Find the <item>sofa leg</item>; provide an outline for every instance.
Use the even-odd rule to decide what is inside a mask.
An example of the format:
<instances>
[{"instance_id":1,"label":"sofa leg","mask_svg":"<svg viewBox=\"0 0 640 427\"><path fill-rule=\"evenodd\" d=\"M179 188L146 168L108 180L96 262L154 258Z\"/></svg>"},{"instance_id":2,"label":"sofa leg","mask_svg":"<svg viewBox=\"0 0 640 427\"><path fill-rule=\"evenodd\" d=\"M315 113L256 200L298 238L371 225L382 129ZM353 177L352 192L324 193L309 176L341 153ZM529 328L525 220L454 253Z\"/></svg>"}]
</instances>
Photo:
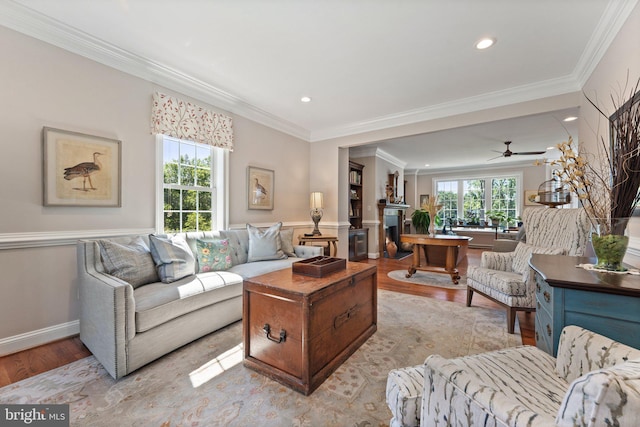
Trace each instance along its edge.
<instances>
[{"instance_id":1,"label":"sofa leg","mask_svg":"<svg viewBox=\"0 0 640 427\"><path fill-rule=\"evenodd\" d=\"M469 307L471 306L471 303L473 295L473 289L472 289L469 287L467 287L467 291L466 306Z\"/></svg>"},{"instance_id":2,"label":"sofa leg","mask_svg":"<svg viewBox=\"0 0 640 427\"><path fill-rule=\"evenodd\" d=\"M514 333L515 325L515 321L517 314L516 308L510 307L508 308L507 309L507 323L508 331L509 335Z\"/></svg>"}]
</instances>

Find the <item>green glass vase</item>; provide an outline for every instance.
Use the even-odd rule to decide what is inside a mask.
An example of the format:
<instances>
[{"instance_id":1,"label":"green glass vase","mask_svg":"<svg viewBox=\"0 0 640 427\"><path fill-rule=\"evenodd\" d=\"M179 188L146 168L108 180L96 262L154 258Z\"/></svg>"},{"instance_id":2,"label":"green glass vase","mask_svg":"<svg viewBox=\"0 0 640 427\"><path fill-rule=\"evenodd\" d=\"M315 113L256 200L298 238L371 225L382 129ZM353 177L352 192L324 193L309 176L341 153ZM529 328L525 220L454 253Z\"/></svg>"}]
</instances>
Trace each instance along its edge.
<instances>
[{"instance_id":1,"label":"green glass vase","mask_svg":"<svg viewBox=\"0 0 640 427\"><path fill-rule=\"evenodd\" d=\"M615 271L622 272L627 270L623 265L623 260L626 253L629 241L629 237L622 234L599 234L599 227L595 227L592 231L591 239L593 248L597 259L596 268L609 271ZM629 218L613 220L614 225L620 225L624 224L623 228L618 227L617 230L623 233Z\"/></svg>"}]
</instances>

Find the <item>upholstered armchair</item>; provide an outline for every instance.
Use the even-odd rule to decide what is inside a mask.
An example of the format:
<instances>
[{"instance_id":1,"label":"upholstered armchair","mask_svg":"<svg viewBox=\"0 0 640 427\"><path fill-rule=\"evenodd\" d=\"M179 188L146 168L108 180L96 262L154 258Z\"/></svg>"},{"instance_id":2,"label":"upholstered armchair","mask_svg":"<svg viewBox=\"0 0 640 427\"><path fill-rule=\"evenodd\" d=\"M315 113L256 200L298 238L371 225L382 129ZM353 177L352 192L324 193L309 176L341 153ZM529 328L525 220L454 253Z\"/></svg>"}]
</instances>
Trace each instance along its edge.
<instances>
[{"instance_id":1,"label":"upholstered armchair","mask_svg":"<svg viewBox=\"0 0 640 427\"><path fill-rule=\"evenodd\" d=\"M526 243L520 241L512 252L498 252L486 251L482 253L480 266L469 266L467 273L467 306L471 306L474 293L478 293L504 307L507 311L507 328L509 333L514 333L516 315L517 311L535 311L535 284L532 271L528 263L532 253L552 254L578 256L583 255L589 240L590 223L584 209L527 208L522 215L526 232Z\"/></svg>"},{"instance_id":2,"label":"upholstered armchair","mask_svg":"<svg viewBox=\"0 0 640 427\"><path fill-rule=\"evenodd\" d=\"M553 427L603 426L636 427L640 418L640 351L579 327L567 326L561 332L557 359L534 346L523 346L451 359L435 355L429 356L423 365L397 369L390 372L387 379L386 399L392 414L390 425L394 427L414 427L418 426Z\"/></svg>"}]
</instances>

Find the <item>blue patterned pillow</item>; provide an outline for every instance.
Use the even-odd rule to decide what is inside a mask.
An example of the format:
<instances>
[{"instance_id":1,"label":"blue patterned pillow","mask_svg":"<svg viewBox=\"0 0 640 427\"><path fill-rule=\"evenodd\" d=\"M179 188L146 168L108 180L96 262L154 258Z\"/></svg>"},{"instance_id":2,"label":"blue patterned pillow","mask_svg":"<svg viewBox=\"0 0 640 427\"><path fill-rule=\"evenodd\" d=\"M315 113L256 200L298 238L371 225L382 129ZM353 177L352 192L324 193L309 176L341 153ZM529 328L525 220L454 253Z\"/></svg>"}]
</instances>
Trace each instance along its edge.
<instances>
[{"instance_id":1,"label":"blue patterned pillow","mask_svg":"<svg viewBox=\"0 0 640 427\"><path fill-rule=\"evenodd\" d=\"M170 283L195 273L195 259L192 252L187 243L182 237L163 237L151 235L149 237L151 253L154 260L159 277L163 283Z\"/></svg>"},{"instance_id":2,"label":"blue patterned pillow","mask_svg":"<svg viewBox=\"0 0 640 427\"><path fill-rule=\"evenodd\" d=\"M197 247L197 255L199 267L199 272L219 271L226 270L232 266L232 262L228 239L212 240L203 240L197 239L196 245Z\"/></svg>"}]
</instances>

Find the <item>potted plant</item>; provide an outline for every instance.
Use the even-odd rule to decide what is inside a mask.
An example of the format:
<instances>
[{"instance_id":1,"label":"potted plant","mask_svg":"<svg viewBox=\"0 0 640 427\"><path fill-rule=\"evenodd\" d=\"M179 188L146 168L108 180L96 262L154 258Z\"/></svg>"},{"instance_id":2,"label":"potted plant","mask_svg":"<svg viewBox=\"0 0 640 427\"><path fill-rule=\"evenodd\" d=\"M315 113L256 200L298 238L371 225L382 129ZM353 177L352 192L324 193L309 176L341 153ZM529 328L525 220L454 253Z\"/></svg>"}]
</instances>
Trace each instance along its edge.
<instances>
[{"instance_id":1,"label":"potted plant","mask_svg":"<svg viewBox=\"0 0 640 427\"><path fill-rule=\"evenodd\" d=\"M497 211L489 210L491 211L487 211L486 216L492 221L492 225L497 226L506 222L507 221L507 217L505 213L501 211Z\"/></svg>"},{"instance_id":2,"label":"potted plant","mask_svg":"<svg viewBox=\"0 0 640 427\"><path fill-rule=\"evenodd\" d=\"M426 210L418 209L413 212L411 217L412 223L416 230L417 234L428 234L429 231L430 219L429 213Z\"/></svg>"}]
</instances>

